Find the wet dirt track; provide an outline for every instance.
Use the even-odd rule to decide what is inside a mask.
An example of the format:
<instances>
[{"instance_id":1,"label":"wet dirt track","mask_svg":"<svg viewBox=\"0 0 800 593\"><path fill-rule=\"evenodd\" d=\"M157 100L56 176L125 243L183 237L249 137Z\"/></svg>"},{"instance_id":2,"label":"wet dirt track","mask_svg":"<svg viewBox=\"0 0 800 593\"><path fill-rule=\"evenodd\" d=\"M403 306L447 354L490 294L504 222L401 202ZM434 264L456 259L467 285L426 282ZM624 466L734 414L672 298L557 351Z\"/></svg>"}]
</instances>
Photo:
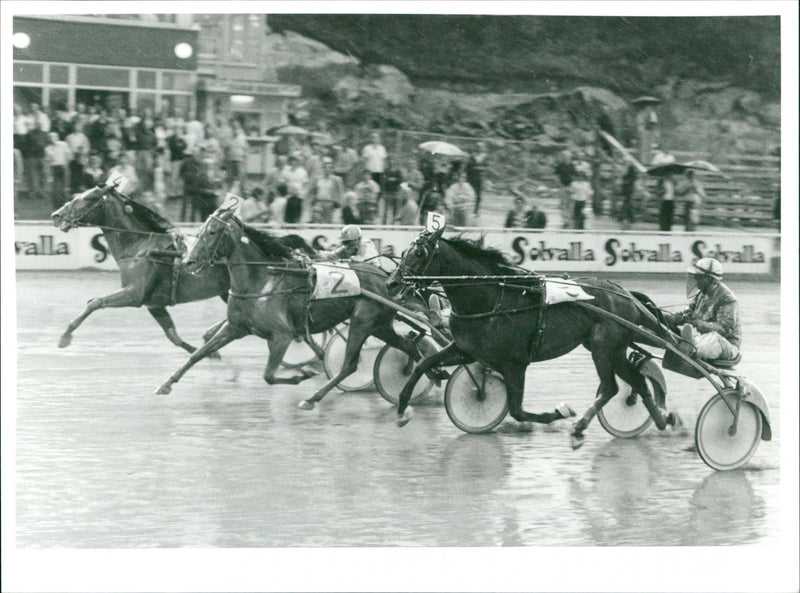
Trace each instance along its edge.
<instances>
[{"instance_id":1,"label":"wet dirt track","mask_svg":"<svg viewBox=\"0 0 800 593\"><path fill-rule=\"evenodd\" d=\"M77 330L70 348L58 350L58 338L88 299L118 290L117 274L88 272L17 273L18 340L16 534L18 547L115 548L162 547L644 545L708 545L773 542L778 538L780 417L779 386L779 284L729 283L743 306L744 357L739 369L762 389L772 410L773 441L763 443L744 470L723 473L710 470L694 451L693 428L697 413L714 390L707 384L667 372L670 405L682 414L687 428L679 433L660 433L654 428L634 440L614 440L595 420L582 449L570 450L566 421L524 432L510 417L490 435L465 435L450 422L442 406L442 390L434 390L407 427L396 428L393 408L375 392L345 393L334 391L310 413L295 406L323 383L324 375L295 386L266 386L261 377L267 354L267 342L251 336L224 348L222 361L202 361L163 397L153 392L187 357L170 343L145 309L100 310ZM597 381L589 354L581 349L557 360L528 367L525 409L545 412L564 400L580 413L591 403ZM205 329L224 317L224 304L217 299L170 309L182 338L197 345ZM683 282L647 280L623 285L647 293L662 305L682 302Z\"/></svg>"}]
</instances>

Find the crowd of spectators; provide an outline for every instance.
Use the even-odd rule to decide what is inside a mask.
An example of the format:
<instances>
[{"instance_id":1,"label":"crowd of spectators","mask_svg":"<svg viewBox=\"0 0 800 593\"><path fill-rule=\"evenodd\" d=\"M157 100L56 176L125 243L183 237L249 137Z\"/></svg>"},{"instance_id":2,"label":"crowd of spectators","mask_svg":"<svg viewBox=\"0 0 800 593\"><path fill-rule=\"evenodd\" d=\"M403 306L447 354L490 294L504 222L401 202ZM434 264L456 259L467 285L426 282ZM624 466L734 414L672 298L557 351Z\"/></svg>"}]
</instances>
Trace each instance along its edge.
<instances>
[{"instance_id":1,"label":"crowd of spectators","mask_svg":"<svg viewBox=\"0 0 800 593\"><path fill-rule=\"evenodd\" d=\"M14 105L15 175L21 177L16 198L23 200L50 199L55 209L75 194L101 183L113 172L127 177L126 193L161 212L169 201L178 200L180 221L204 220L230 192L241 197L241 214L253 221L270 221L276 224L304 222L419 225L429 211L442 212L452 219L454 226L469 226L478 214L487 158L485 145L479 142L477 152L468 159L456 160L423 155L390 154L377 132L360 150L348 139L321 141L313 134L281 136L273 146L272 169L260 178L245 169L249 148L244 129L236 118L217 117L212 121L200 121L193 113L188 119L156 113L146 108L134 113L123 108L111 110L79 103L73 112L60 107L47 114L36 103L25 109Z\"/></svg>"}]
</instances>

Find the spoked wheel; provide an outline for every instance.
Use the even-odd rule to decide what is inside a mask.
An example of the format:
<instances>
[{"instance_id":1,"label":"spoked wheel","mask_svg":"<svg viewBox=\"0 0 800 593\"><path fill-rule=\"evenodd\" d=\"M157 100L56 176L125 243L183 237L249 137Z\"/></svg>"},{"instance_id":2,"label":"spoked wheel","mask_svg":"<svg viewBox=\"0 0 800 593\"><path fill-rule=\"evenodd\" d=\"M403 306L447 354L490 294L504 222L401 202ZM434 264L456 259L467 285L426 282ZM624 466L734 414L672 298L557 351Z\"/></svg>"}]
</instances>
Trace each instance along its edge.
<instances>
[{"instance_id":1,"label":"spoked wheel","mask_svg":"<svg viewBox=\"0 0 800 593\"><path fill-rule=\"evenodd\" d=\"M386 344L376 356L373 374L375 385L382 397L387 401L395 405L399 403L399 397L402 390L409 378L410 374L405 372L409 358L407 354ZM433 387L433 381L424 374L417 383L412 393L410 401L413 402L427 395ZM423 356L428 356L436 352L440 349L435 340L427 336L417 344Z\"/></svg>"},{"instance_id":2,"label":"spoked wheel","mask_svg":"<svg viewBox=\"0 0 800 593\"><path fill-rule=\"evenodd\" d=\"M281 362L281 366L288 369L294 369L301 368L317 360L316 354L304 340L299 342L293 340L290 344ZM328 335L326 331L325 333L311 335L312 342L322 349L325 346Z\"/></svg>"},{"instance_id":3,"label":"spoked wheel","mask_svg":"<svg viewBox=\"0 0 800 593\"><path fill-rule=\"evenodd\" d=\"M731 435L731 427L733 423L733 415L720 394L718 392L705 403L698 416L695 428L695 444L699 455L708 466L716 470L731 470L741 467L750 460L758 448L763 428L761 412L752 403L744 401L740 403L739 415L735 432ZM738 395L733 392L728 398L734 404Z\"/></svg>"},{"instance_id":4,"label":"spoked wheel","mask_svg":"<svg viewBox=\"0 0 800 593\"><path fill-rule=\"evenodd\" d=\"M470 433L487 433L500 424L508 413L508 406L505 383L501 375L489 369L479 362L460 366L454 371L447 384L444 401L447 413L452 422L463 431Z\"/></svg>"},{"instance_id":5,"label":"spoked wheel","mask_svg":"<svg viewBox=\"0 0 800 593\"><path fill-rule=\"evenodd\" d=\"M649 428L653 421L639 394L633 394L631 386L617 376L619 391L602 409L597 412L597 418L604 429L613 436L620 438L630 438L640 435ZM662 401L663 391L659 384L650 377L645 376L650 391L656 401Z\"/></svg>"},{"instance_id":6,"label":"spoked wheel","mask_svg":"<svg viewBox=\"0 0 800 593\"><path fill-rule=\"evenodd\" d=\"M360 353L356 371L337 385L337 389L347 392L374 389L373 374L373 369L375 361L383 342L373 337L369 337L365 342ZM330 379L336 376L340 371L344 362L347 338L349 328L340 326L335 329L325 348L324 358L323 362L326 375Z\"/></svg>"}]
</instances>

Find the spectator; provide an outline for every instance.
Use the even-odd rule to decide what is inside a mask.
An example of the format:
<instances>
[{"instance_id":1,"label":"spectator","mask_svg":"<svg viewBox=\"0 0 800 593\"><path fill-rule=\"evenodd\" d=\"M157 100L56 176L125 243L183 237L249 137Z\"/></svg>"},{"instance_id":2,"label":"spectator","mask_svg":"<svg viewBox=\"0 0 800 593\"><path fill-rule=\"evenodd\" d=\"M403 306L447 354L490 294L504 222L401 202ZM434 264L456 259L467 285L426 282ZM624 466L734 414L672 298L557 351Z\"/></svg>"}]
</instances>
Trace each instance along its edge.
<instances>
[{"instance_id":1,"label":"spectator","mask_svg":"<svg viewBox=\"0 0 800 593\"><path fill-rule=\"evenodd\" d=\"M98 153L105 162L107 160L106 147L106 139L107 129L110 124L105 111L91 114L97 118L91 119L86 132L92 151Z\"/></svg>"},{"instance_id":2,"label":"spectator","mask_svg":"<svg viewBox=\"0 0 800 593\"><path fill-rule=\"evenodd\" d=\"M585 216L584 210L586 202L593 196L593 190L584 169L576 167L576 172L575 177L570 185L572 204L572 228L584 230Z\"/></svg>"},{"instance_id":3,"label":"spectator","mask_svg":"<svg viewBox=\"0 0 800 593\"><path fill-rule=\"evenodd\" d=\"M674 217L674 184L672 175L668 174L658 179L655 189L655 194L659 202L659 229L662 231L671 231Z\"/></svg>"},{"instance_id":4,"label":"spectator","mask_svg":"<svg viewBox=\"0 0 800 593\"><path fill-rule=\"evenodd\" d=\"M681 192L684 197L685 208L684 213L684 225L687 232L695 231L700 221L700 211L703 201L706 197L705 191L703 186L693 170L687 168L686 173L686 184Z\"/></svg>"},{"instance_id":5,"label":"spectator","mask_svg":"<svg viewBox=\"0 0 800 593\"><path fill-rule=\"evenodd\" d=\"M168 190L171 196L179 195L183 195L181 184L180 167L186 156L187 145L183 137L181 125L177 124L173 124L169 129L169 134L167 138L167 146L170 158L170 178L171 182Z\"/></svg>"},{"instance_id":6,"label":"spectator","mask_svg":"<svg viewBox=\"0 0 800 593\"><path fill-rule=\"evenodd\" d=\"M289 158L288 170L284 171L283 178L288 188L289 198L288 196L284 222L289 223L296 223L300 222L303 211L303 204L307 195L309 182L307 171L300 164L300 158L297 153L293 153Z\"/></svg>"},{"instance_id":7,"label":"spectator","mask_svg":"<svg viewBox=\"0 0 800 593\"><path fill-rule=\"evenodd\" d=\"M358 196L355 191L347 191L344 196L342 206L342 221L345 225L352 224L360 224L361 221L358 215L358 211L357 206Z\"/></svg>"},{"instance_id":8,"label":"spectator","mask_svg":"<svg viewBox=\"0 0 800 593\"><path fill-rule=\"evenodd\" d=\"M541 229L546 227L546 215L534 206L528 207L524 196L518 194L514 200L514 207L509 212L506 218L505 224L505 228L522 228Z\"/></svg>"},{"instance_id":9,"label":"spectator","mask_svg":"<svg viewBox=\"0 0 800 593\"><path fill-rule=\"evenodd\" d=\"M161 207L160 210L163 210L167 195L166 190L166 186L165 171L163 166L164 160L163 156L165 151L164 147L157 147L155 151L153 171L153 195L155 200L157 200Z\"/></svg>"},{"instance_id":10,"label":"spectator","mask_svg":"<svg viewBox=\"0 0 800 593\"><path fill-rule=\"evenodd\" d=\"M265 222L269 220L269 210L265 202L265 194L263 188L256 187L248 197L239 204L237 214L241 220L247 223L258 222Z\"/></svg>"},{"instance_id":11,"label":"spectator","mask_svg":"<svg viewBox=\"0 0 800 593\"><path fill-rule=\"evenodd\" d=\"M621 211L622 228L625 230L629 229L634 221L635 217L633 200L636 187L637 173L636 166L630 165L627 169L623 177L621 187L621 192L623 199Z\"/></svg>"},{"instance_id":12,"label":"spectator","mask_svg":"<svg viewBox=\"0 0 800 593\"><path fill-rule=\"evenodd\" d=\"M358 216L362 224L369 225L377 223L378 205L378 200L380 193L380 187L369 170L364 170L362 181L355 185L354 189L357 195L357 200Z\"/></svg>"},{"instance_id":13,"label":"spectator","mask_svg":"<svg viewBox=\"0 0 800 593\"><path fill-rule=\"evenodd\" d=\"M23 145L26 135L31 128L31 118L27 115L19 104L14 103L13 107L14 111L14 118L13 122L14 130L14 148L21 151L23 150L22 144Z\"/></svg>"},{"instance_id":14,"label":"spectator","mask_svg":"<svg viewBox=\"0 0 800 593\"><path fill-rule=\"evenodd\" d=\"M24 148L22 153L24 164L23 166L26 179L26 186L30 197L35 198L44 198L43 194L45 181L45 150L49 142L48 135L41 129L41 119L33 119L31 127L27 133L23 144Z\"/></svg>"},{"instance_id":15,"label":"spectator","mask_svg":"<svg viewBox=\"0 0 800 593\"><path fill-rule=\"evenodd\" d=\"M104 148L105 157L107 166L113 166L118 163L124 148L122 140L122 133L121 128L118 122L114 120L110 120L105 129Z\"/></svg>"},{"instance_id":16,"label":"spectator","mask_svg":"<svg viewBox=\"0 0 800 593\"><path fill-rule=\"evenodd\" d=\"M221 155L221 161L222 167L226 172L229 171L230 163L231 150L234 136L233 129L228 119L223 117L218 120L216 128L217 140L219 144L219 148Z\"/></svg>"},{"instance_id":17,"label":"spectator","mask_svg":"<svg viewBox=\"0 0 800 593\"><path fill-rule=\"evenodd\" d=\"M435 189L430 189L422 195L419 208L420 212L420 220L424 225L427 218L427 212L437 212L446 215L448 215L442 193Z\"/></svg>"},{"instance_id":18,"label":"spectator","mask_svg":"<svg viewBox=\"0 0 800 593\"><path fill-rule=\"evenodd\" d=\"M360 163L357 151L351 147L344 147L340 145L333 146L334 156L334 164L333 168L334 174L340 177L347 188L352 188L357 183Z\"/></svg>"},{"instance_id":19,"label":"spectator","mask_svg":"<svg viewBox=\"0 0 800 593\"><path fill-rule=\"evenodd\" d=\"M561 217L563 221L563 227L568 230L572 225L572 194L570 187L575 176L575 166L572 161L572 154L569 150L565 150L558 155L558 160L555 167L555 173L562 188L560 195Z\"/></svg>"},{"instance_id":20,"label":"spectator","mask_svg":"<svg viewBox=\"0 0 800 593\"><path fill-rule=\"evenodd\" d=\"M364 167L370 174L373 180L378 186L380 191L383 187L383 180L387 156L387 152L385 148L381 143L381 137L379 133L375 132L371 136L371 143L365 146L362 151L362 156L364 163Z\"/></svg>"},{"instance_id":21,"label":"spectator","mask_svg":"<svg viewBox=\"0 0 800 593\"><path fill-rule=\"evenodd\" d=\"M323 170L321 176L312 182L310 195L312 199L312 222L327 223L333 222L333 218L334 210L340 206L342 202L344 194L344 186L341 178L332 173L333 165L332 159L325 157L322 160Z\"/></svg>"},{"instance_id":22,"label":"spectator","mask_svg":"<svg viewBox=\"0 0 800 593\"><path fill-rule=\"evenodd\" d=\"M109 177L113 175L122 175L128 180L125 188L125 193L129 195L134 196L138 194L140 188L139 181L136 171L131 162L131 158L127 153L123 152L119 157L118 163L111 168L108 173Z\"/></svg>"},{"instance_id":23,"label":"spectator","mask_svg":"<svg viewBox=\"0 0 800 593\"><path fill-rule=\"evenodd\" d=\"M470 213L473 212L476 197L475 190L467 181L466 171L459 172L457 181L448 187L444 195L445 205L450 214L452 226L467 226Z\"/></svg>"},{"instance_id":24,"label":"spectator","mask_svg":"<svg viewBox=\"0 0 800 593\"><path fill-rule=\"evenodd\" d=\"M275 165L267 174L264 181L267 196L270 197L277 195L277 186L281 183L282 175L287 166L287 157L281 154L276 156Z\"/></svg>"},{"instance_id":25,"label":"spectator","mask_svg":"<svg viewBox=\"0 0 800 593\"><path fill-rule=\"evenodd\" d=\"M230 145L229 157L228 184L229 191L234 191L234 186L238 183L240 192L246 192L246 166L245 161L249 148L244 129L238 121L234 121L233 128L233 138Z\"/></svg>"},{"instance_id":26,"label":"spectator","mask_svg":"<svg viewBox=\"0 0 800 593\"><path fill-rule=\"evenodd\" d=\"M31 124L38 123L40 130L45 133L49 133L51 128L51 122L49 117L45 112L40 109L40 105L36 103L32 103L29 118Z\"/></svg>"},{"instance_id":27,"label":"spectator","mask_svg":"<svg viewBox=\"0 0 800 593\"><path fill-rule=\"evenodd\" d=\"M184 189L184 196L181 214L181 220L192 222L196 214L200 214L200 220L204 221L216 208L216 196L215 189L207 174L205 165L199 155L193 154L186 157L181 164L179 173L183 181Z\"/></svg>"},{"instance_id":28,"label":"spectator","mask_svg":"<svg viewBox=\"0 0 800 593\"><path fill-rule=\"evenodd\" d=\"M156 140L155 121L149 108L132 128L136 138L134 146L135 150L135 167L140 181L141 189L149 191L153 189L153 162L154 152L157 143Z\"/></svg>"},{"instance_id":29,"label":"spectator","mask_svg":"<svg viewBox=\"0 0 800 593\"><path fill-rule=\"evenodd\" d=\"M45 161L49 168L52 183L51 188L51 197L53 208L57 209L66 202L67 182L67 169L72 158L72 154L67 143L60 139L57 132L53 131L49 133L49 143L45 148Z\"/></svg>"},{"instance_id":30,"label":"spectator","mask_svg":"<svg viewBox=\"0 0 800 593\"><path fill-rule=\"evenodd\" d=\"M273 197L269 203L269 207L270 219L272 223L282 225L285 221L285 213L287 205L288 193L288 186L284 183L279 183L276 188L276 196Z\"/></svg>"},{"instance_id":31,"label":"spectator","mask_svg":"<svg viewBox=\"0 0 800 593\"><path fill-rule=\"evenodd\" d=\"M96 153L91 153L88 160L88 165L83 171L81 185L84 188L92 188L100 185L104 183L107 177L102 167L102 159L100 155Z\"/></svg>"},{"instance_id":32,"label":"spectator","mask_svg":"<svg viewBox=\"0 0 800 593\"><path fill-rule=\"evenodd\" d=\"M477 142L477 152L471 155L467 165L467 180L473 188L475 193L475 202L474 215L478 215L482 193L484 175L487 168L487 161L486 144L483 142Z\"/></svg>"},{"instance_id":33,"label":"spectator","mask_svg":"<svg viewBox=\"0 0 800 593\"><path fill-rule=\"evenodd\" d=\"M84 168L87 164L90 147L88 138L83 132L83 124L76 123L71 133L67 135L66 141L72 155L69 166L70 193L77 193L85 189L82 185Z\"/></svg>"},{"instance_id":34,"label":"spectator","mask_svg":"<svg viewBox=\"0 0 800 593\"><path fill-rule=\"evenodd\" d=\"M400 195L405 201L396 214L393 223L405 226L413 226L418 224L419 209L414 191L407 182L402 182L400 188Z\"/></svg>"},{"instance_id":35,"label":"spectator","mask_svg":"<svg viewBox=\"0 0 800 593\"><path fill-rule=\"evenodd\" d=\"M195 111L190 115L190 120L185 123L185 139L187 146L186 152L189 153L194 154L199 151L200 144L205 138L205 128L202 122L198 120Z\"/></svg>"},{"instance_id":36,"label":"spectator","mask_svg":"<svg viewBox=\"0 0 800 593\"><path fill-rule=\"evenodd\" d=\"M396 213L403 204L402 197L400 193L400 186L403 181L403 172L395 163L393 158L389 156L386 161L386 168L384 174L384 180L383 191L381 195L381 200L383 204L382 224L391 223Z\"/></svg>"}]
</instances>

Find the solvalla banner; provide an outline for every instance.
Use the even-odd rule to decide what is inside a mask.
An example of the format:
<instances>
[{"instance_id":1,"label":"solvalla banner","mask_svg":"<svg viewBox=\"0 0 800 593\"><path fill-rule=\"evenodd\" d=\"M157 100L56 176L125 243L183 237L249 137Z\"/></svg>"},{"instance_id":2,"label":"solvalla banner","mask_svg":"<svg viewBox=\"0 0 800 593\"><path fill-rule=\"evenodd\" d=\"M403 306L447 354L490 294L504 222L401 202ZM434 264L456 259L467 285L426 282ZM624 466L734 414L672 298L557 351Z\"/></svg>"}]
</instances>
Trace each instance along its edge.
<instances>
[{"instance_id":1,"label":"solvalla banner","mask_svg":"<svg viewBox=\"0 0 800 593\"><path fill-rule=\"evenodd\" d=\"M771 259L779 255L779 236L775 234L741 233L684 233L589 231L578 232L482 229L467 229L457 233L469 238L484 238L484 245L497 248L506 253L510 261L532 271L547 273L565 272L586 274L614 272L683 273L690 264L702 257L714 257L723 263L726 274L758 275L769 274ZM77 228L65 233L46 223L17 222L15 229L16 266L18 270L70 270L88 268L116 271L117 265L99 228ZM379 249L396 256L400 255L423 228L400 228L364 227L363 234L374 242ZM317 249L329 249L338 242L340 227L333 225L305 225L296 227L264 228L277 234L297 233ZM180 225L188 237L198 231L199 225Z\"/></svg>"}]
</instances>

